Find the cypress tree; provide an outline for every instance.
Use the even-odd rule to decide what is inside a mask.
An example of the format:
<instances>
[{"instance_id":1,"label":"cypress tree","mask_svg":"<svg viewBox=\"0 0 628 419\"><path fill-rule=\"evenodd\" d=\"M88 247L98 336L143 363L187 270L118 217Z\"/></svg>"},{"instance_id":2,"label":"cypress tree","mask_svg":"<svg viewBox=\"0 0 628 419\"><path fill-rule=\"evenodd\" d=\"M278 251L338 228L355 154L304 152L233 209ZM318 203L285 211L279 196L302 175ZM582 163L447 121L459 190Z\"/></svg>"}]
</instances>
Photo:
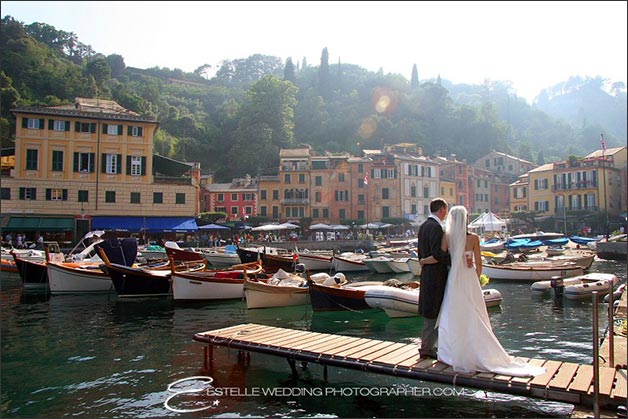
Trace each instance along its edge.
<instances>
[{"instance_id":1,"label":"cypress tree","mask_svg":"<svg viewBox=\"0 0 628 419\"><path fill-rule=\"evenodd\" d=\"M418 73L417 66L415 63L412 68L411 79L411 89L414 89L418 87L419 85Z\"/></svg>"},{"instance_id":2,"label":"cypress tree","mask_svg":"<svg viewBox=\"0 0 628 419\"><path fill-rule=\"evenodd\" d=\"M296 84L295 70L291 57L288 57L284 68L284 79L285 81L289 81L295 84Z\"/></svg>"},{"instance_id":3,"label":"cypress tree","mask_svg":"<svg viewBox=\"0 0 628 419\"><path fill-rule=\"evenodd\" d=\"M330 99L331 95L330 81L329 66L329 57L327 47L325 47L322 52L321 58L321 62L318 73L318 84L319 95L327 101Z\"/></svg>"}]
</instances>

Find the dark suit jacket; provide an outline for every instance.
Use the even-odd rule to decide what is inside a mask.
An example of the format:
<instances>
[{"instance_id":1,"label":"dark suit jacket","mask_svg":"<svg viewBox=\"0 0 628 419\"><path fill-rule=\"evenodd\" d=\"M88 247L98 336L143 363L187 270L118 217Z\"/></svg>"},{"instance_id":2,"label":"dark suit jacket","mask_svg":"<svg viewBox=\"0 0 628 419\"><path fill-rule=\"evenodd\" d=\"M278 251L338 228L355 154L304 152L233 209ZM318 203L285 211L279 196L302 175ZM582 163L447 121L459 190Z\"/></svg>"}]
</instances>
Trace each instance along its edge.
<instances>
[{"instance_id":1,"label":"dark suit jacket","mask_svg":"<svg viewBox=\"0 0 628 419\"><path fill-rule=\"evenodd\" d=\"M448 252L442 252L441 245L443 234L443 230L440 224L434 218L428 218L420 227L418 235L418 252L419 258L434 256L439 262L435 264L423 265L420 281L419 306L419 314L426 318L437 318L439 313L445 291L445 287L450 263L450 257Z\"/></svg>"}]
</instances>

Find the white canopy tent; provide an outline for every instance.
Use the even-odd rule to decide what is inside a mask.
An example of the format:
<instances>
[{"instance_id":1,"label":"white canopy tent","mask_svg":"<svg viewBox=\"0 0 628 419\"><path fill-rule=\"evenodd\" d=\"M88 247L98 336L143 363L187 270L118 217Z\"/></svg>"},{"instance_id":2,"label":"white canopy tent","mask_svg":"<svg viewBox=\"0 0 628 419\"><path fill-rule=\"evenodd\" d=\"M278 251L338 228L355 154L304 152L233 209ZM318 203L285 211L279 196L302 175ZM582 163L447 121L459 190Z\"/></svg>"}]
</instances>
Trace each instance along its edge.
<instances>
[{"instance_id":1,"label":"white canopy tent","mask_svg":"<svg viewBox=\"0 0 628 419\"><path fill-rule=\"evenodd\" d=\"M506 221L500 218L492 212L488 212L482 214L468 225L468 228L473 229L481 229L481 231L502 231L506 229Z\"/></svg>"}]
</instances>

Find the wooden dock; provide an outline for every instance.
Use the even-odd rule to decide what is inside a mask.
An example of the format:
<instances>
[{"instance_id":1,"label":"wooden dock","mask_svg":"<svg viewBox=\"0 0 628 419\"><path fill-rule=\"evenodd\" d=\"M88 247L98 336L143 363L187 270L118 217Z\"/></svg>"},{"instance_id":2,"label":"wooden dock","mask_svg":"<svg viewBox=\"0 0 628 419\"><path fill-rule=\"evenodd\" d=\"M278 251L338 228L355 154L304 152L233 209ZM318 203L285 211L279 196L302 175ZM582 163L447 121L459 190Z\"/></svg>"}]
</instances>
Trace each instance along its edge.
<instances>
[{"instance_id":1,"label":"wooden dock","mask_svg":"<svg viewBox=\"0 0 628 419\"><path fill-rule=\"evenodd\" d=\"M211 361L213 346L223 346L240 350L279 356L287 359L295 373L295 362L313 362L325 366L325 377L327 365L457 386L488 390L580 405L593 405L593 366L542 359L523 359L530 364L546 367L547 373L536 377L516 377L485 373L463 374L457 373L449 366L433 359L418 359L418 345L290 329L254 324L241 324L235 326L194 334L194 340L207 344L205 348L205 368L208 369ZM627 384L626 369L600 367L600 407L614 409L627 403Z\"/></svg>"}]
</instances>

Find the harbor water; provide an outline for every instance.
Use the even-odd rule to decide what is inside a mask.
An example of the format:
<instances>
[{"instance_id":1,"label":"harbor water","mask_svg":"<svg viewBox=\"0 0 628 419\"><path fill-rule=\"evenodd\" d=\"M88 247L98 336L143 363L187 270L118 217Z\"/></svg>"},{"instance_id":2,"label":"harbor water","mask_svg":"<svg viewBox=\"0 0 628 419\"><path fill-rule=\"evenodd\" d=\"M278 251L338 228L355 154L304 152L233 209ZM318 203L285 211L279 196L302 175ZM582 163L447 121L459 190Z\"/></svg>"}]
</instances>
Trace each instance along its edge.
<instances>
[{"instance_id":1,"label":"harbor water","mask_svg":"<svg viewBox=\"0 0 628 419\"><path fill-rule=\"evenodd\" d=\"M314 313L309 306L247 310L245 301L239 300L180 304L168 298L121 299L114 295L71 295L51 296L42 291L23 290L20 280L3 274L0 297L1 309L1 393L0 416L22 418L56 417L103 418L207 417L567 417L573 409L572 405L512 395L481 391L345 369L329 367L326 382L322 365L297 366L300 378L294 379L286 359L255 353L240 358L237 350L215 347L212 371L203 371L203 346L192 339L195 333L249 322L294 329L410 343L420 337L422 322L419 317L390 319L380 310ZM552 295L540 296L530 294L530 284L492 280L487 287L498 289L503 297L502 306L488 309L494 332L511 355L592 364L592 300L555 300ZM626 283L626 266L623 262L595 261L590 271L613 273ZM348 280L409 279L398 275L348 274ZM169 389L171 382L195 376L212 376L211 386L203 379L188 381ZM600 330L605 332L608 320L606 304L600 303ZM200 389L195 393L173 393L179 389L189 390L190 386Z\"/></svg>"}]
</instances>

